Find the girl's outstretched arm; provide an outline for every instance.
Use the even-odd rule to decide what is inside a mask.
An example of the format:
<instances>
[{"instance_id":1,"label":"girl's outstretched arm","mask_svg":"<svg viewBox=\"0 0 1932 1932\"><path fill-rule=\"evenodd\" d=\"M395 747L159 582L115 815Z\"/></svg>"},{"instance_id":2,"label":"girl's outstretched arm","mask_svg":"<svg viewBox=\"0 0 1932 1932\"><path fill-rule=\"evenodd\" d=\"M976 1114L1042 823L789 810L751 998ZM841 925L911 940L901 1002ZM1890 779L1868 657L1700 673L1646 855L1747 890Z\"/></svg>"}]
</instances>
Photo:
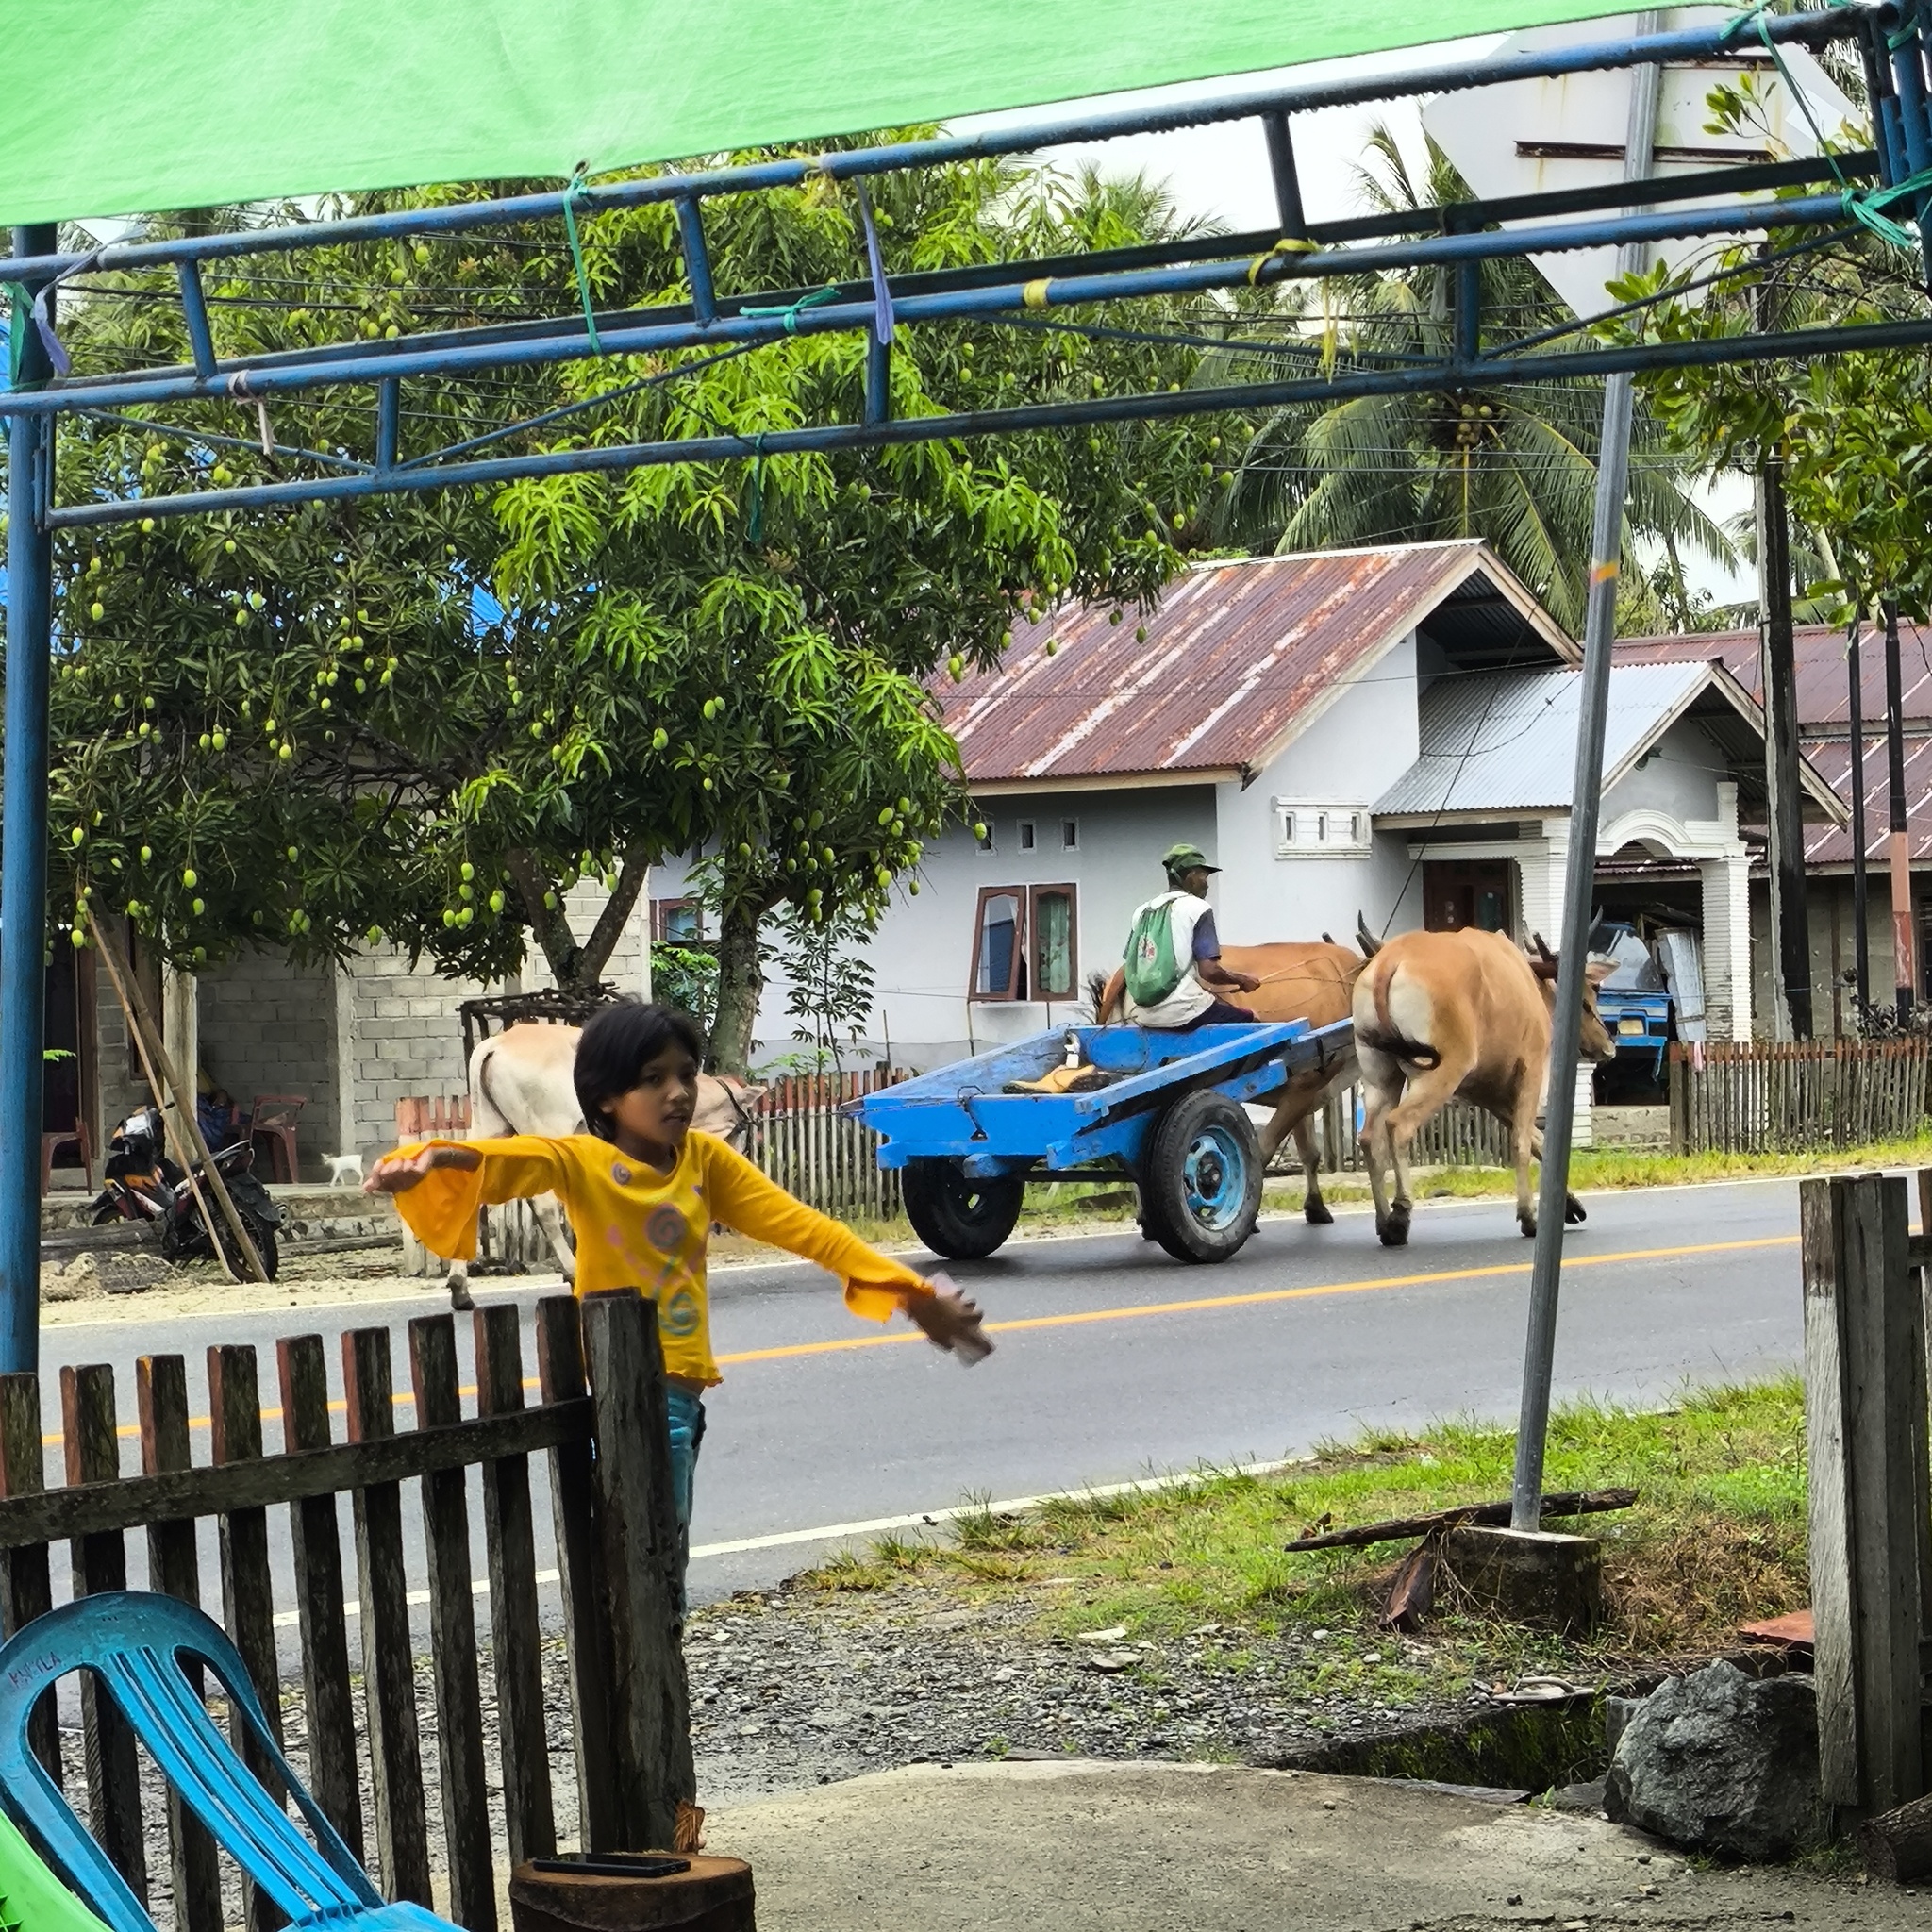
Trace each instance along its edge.
<instances>
[{"instance_id":1,"label":"girl's outstretched arm","mask_svg":"<svg viewBox=\"0 0 1932 1932\"><path fill-rule=\"evenodd\" d=\"M382 1158L364 1182L365 1192L396 1195L399 1213L417 1239L433 1253L445 1259L472 1260L475 1252L477 1209L483 1206L555 1192L569 1208L572 1169L561 1142L536 1137L492 1137L468 1142L438 1141L405 1147Z\"/></svg>"},{"instance_id":2,"label":"girl's outstretched arm","mask_svg":"<svg viewBox=\"0 0 1932 1932\"><path fill-rule=\"evenodd\" d=\"M855 1313L883 1322L899 1308L936 1344L970 1365L992 1351L978 1307L949 1285L934 1285L902 1263L878 1253L838 1222L798 1201L736 1151L708 1136L694 1136L704 1149L709 1205L715 1218L724 1225L814 1262L843 1280L846 1304Z\"/></svg>"}]
</instances>

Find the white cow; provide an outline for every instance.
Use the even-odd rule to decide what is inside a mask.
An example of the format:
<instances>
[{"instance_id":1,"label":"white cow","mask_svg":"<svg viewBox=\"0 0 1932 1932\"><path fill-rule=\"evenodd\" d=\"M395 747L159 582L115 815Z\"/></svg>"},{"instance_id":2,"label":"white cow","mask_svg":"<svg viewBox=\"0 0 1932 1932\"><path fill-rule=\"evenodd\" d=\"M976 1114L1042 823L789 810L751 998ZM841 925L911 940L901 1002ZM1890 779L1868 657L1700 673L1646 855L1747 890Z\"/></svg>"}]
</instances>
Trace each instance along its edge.
<instances>
[{"instance_id":1,"label":"white cow","mask_svg":"<svg viewBox=\"0 0 1932 1932\"><path fill-rule=\"evenodd\" d=\"M471 1135L477 1138L511 1135L563 1137L585 1131L572 1074L581 1028L525 1022L482 1041L470 1059ZM731 1078L702 1074L692 1126L737 1146L744 1140L762 1090ZM545 1194L531 1204L567 1283L575 1279L575 1258L557 1197ZM446 1282L454 1308L472 1308L467 1266L453 1259Z\"/></svg>"}]
</instances>

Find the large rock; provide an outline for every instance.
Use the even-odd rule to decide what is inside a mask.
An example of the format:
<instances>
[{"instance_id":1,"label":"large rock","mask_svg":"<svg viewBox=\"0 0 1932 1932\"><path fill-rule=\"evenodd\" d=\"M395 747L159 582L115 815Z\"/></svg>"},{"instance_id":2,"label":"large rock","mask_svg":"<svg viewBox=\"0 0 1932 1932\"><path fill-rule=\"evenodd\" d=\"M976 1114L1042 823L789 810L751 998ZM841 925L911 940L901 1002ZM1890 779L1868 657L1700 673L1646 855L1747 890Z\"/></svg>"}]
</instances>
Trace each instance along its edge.
<instances>
[{"instance_id":1,"label":"large rock","mask_svg":"<svg viewBox=\"0 0 1932 1932\"><path fill-rule=\"evenodd\" d=\"M1611 1820L1633 1825L1687 1849L1756 1861L1781 1859L1824 1839L1828 1820L1821 1795L1815 1692L1809 1677L1793 1675L1755 1680L1728 1662L1718 1662L1659 1687L1631 1716L1618 1740L1606 1786L1605 1807Z\"/></svg>"}]
</instances>

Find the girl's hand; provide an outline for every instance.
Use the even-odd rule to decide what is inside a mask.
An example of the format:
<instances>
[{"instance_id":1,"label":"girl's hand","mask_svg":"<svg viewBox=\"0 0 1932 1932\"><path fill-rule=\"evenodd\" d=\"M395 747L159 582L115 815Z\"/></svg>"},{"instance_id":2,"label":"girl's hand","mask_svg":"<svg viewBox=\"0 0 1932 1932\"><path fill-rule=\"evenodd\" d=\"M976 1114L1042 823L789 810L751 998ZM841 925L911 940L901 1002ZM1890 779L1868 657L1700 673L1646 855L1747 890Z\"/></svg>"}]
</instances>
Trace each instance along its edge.
<instances>
[{"instance_id":1,"label":"girl's hand","mask_svg":"<svg viewBox=\"0 0 1932 1932\"><path fill-rule=\"evenodd\" d=\"M981 1361L994 1350L992 1341L984 1332L984 1316L976 1305L954 1287L944 1274L933 1276L929 1294L908 1293L901 1301L907 1314L936 1346L956 1355L966 1367Z\"/></svg>"},{"instance_id":2,"label":"girl's hand","mask_svg":"<svg viewBox=\"0 0 1932 1932\"><path fill-rule=\"evenodd\" d=\"M392 1155L383 1158L364 1180L363 1192L394 1194L411 1190L435 1170L445 1167L473 1170L481 1164L481 1155L472 1148L432 1145L408 1156Z\"/></svg>"}]
</instances>

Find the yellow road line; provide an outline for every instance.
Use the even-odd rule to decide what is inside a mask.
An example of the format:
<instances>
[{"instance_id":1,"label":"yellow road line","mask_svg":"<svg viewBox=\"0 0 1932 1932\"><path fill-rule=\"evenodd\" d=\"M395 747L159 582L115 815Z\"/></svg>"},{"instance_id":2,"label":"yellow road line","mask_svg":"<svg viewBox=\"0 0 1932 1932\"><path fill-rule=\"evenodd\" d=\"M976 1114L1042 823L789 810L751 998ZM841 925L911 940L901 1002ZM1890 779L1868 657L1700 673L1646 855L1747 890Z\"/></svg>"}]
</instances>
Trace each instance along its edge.
<instances>
[{"instance_id":1,"label":"yellow road line","mask_svg":"<svg viewBox=\"0 0 1932 1932\"><path fill-rule=\"evenodd\" d=\"M1159 1316L1528 1274L1532 1264L1524 1261L1298 1287L988 1322L988 1333L1007 1333ZM719 1355L719 1365L737 1365L912 1343L924 1339L917 1330L898 1329L884 1334L853 1336ZM1565 1257L1565 1270L1796 1245L1798 1236L1787 1235ZM42 1436L43 1447L59 1447L65 1438L56 1432ZM399 1392L391 1398L397 1407L413 1406L412 1393ZM191 1417L190 1429L208 1429L209 1417ZM123 1439L138 1436L137 1426L124 1424L116 1432ZM263 1407L263 1422L280 1420L280 1407ZM345 1403L330 1402L330 1413L345 1413ZM475 1388L460 1388L459 1397L475 1396ZM525 1389L538 1388L536 1378L525 1378Z\"/></svg>"},{"instance_id":2,"label":"yellow road line","mask_svg":"<svg viewBox=\"0 0 1932 1932\"><path fill-rule=\"evenodd\" d=\"M1295 1288L1104 1308L986 1323L987 1332L1003 1333L1284 1302L1292 1300L1528 1274L1532 1264L1522 1262L1332 1283L1313 1284ZM1565 1270L1797 1244L1798 1236L1790 1235L1565 1257ZM884 1335L841 1338L718 1356L719 1364L739 1364L907 1343L924 1339L917 1331L897 1330Z\"/></svg>"}]
</instances>

